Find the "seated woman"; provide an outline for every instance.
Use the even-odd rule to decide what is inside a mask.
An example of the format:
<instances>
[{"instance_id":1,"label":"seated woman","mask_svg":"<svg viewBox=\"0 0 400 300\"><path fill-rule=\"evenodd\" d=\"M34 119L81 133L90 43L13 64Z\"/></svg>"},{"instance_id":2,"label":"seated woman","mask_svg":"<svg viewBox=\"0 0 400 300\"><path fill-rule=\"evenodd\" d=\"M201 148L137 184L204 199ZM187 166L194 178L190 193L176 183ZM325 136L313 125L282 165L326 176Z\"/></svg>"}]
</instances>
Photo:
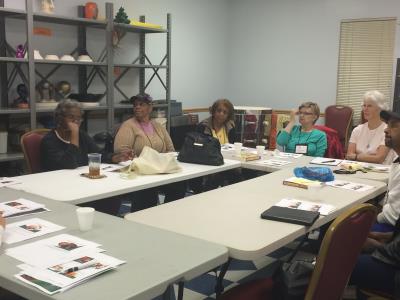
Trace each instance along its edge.
<instances>
[{"instance_id":1,"label":"seated woman","mask_svg":"<svg viewBox=\"0 0 400 300\"><path fill-rule=\"evenodd\" d=\"M231 102L227 99L219 99L213 103L209 110L211 115L210 117L202 121L197 127L197 131L214 137L218 139L221 145L228 143L235 143L235 133L234 112L234 108Z\"/></svg>"},{"instance_id":2,"label":"seated woman","mask_svg":"<svg viewBox=\"0 0 400 300\"><path fill-rule=\"evenodd\" d=\"M353 131L350 138L346 156L346 159L365 162L384 164L391 164L395 157L394 152L389 149L385 144L385 135L384 131L387 126L386 123L381 120L380 115L380 111L389 109L385 102L384 95L378 91L369 91L364 94L363 101L362 112L364 117L367 122L363 124L358 125Z\"/></svg>"},{"instance_id":3,"label":"seated woman","mask_svg":"<svg viewBox=\"0 0 400 300\"><path fill-rule=\"evenodd\" d=\"M82 166L88 165L88 153L102 153L102 161L112 163L116 163L131 159L132 155L131 151L122 151L116 154L102 152L87 133L80 129L82 114L79 102L68 99L60 101L55 110L55 118L56 128L43 137L40 148L41 162L43 171L50 171L64 169L73 169ZM118 211L121 202L117 200L113 201L96 201L92 203L86 203L85 205L93 206L97 210L115 215Z\"/></svg>"},{"instance_id":4,"label":"seated woman","mask_svg":"<svg viewBox=\"0 0 400 300\"><path fill-rule=\"evenodd\" d=\"M312 102L305 102L299 106L298 110L292 110L290 117L290 120L287 126L278 133L277 138L277 142L279 145L284 147L286 152L303 154L305 155L323 157L327 148L327 141L326 134L320 130L314 129L314 124L318 119L320 114L320 110L317 104ZM296 115L299 115L299 121L300 125L295 125L295 121Z\"/></svg>"},{"instance_id":5,"label":"seated woman","mask_svg":"<svg viewBox=\"0 0 400 300\"><path fill-rule=\"evenodd\" d=\"M213 103L213 104L209 109L211 116L199 123L196 129L199 132L217 138L221 145L228 143L235 143L234 107L228 99L219 99ZM241 175L235 170L210 175L202 178L197 178L190 181L190 186L194 193L198 193L214 189L222 185L225 181L230 184L232 183L239 182Z\"/></svg>"},{"instance_id":6,"label":"seated woman","mask_svg":"<svg viewBox=\"0 0 400 300\"><path fill-rule=\"evenodd\" d=\"M44 136L41 145L41 162L43 171L50 171L62 169L73 169L80 166L84 166L88 164L88 153L102 153L102 161L112 163L117 163L123 161L129 160L132 156L130 151L122 151L116 154L108 153L103 153L88 134L80 129L82 114L79 102L67 99L60 102L55 109L55 118L56 128Z\"/></svg>"},{"instance_id":7,"label":"seated woman","mask_svg":"<svg viewBox=\"0 0 400 300\"><path fill-rule=\"evenodd\" d=\"M175 151L172 141L166 129L159 123L151 119L151 113L153 108L152 103L152 98L147 94L139 94L131 98L133 101L133 110L134 116L123 123L117 133L114 142L114 152L125 151L132 151L134 156L139 156L144 146L148 146L161 153L171 152ZM136 211L157 205L157 189L150 189L140 192L135 192L134 199L131 211ZM185 183L175 183L164 186L160 188L165 194L165 202L176 200L184 197L186 188Z\"/></svg>"}]
</instances>

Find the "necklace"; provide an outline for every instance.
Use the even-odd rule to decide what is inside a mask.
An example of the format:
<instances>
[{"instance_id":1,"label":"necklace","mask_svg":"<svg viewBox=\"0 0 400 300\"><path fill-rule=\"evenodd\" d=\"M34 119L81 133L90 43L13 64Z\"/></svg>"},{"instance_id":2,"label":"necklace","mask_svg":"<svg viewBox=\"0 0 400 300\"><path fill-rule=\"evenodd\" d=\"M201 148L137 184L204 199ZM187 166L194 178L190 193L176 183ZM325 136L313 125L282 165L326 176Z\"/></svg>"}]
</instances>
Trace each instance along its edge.
<instances>
[{"instance_id":1,"label":"necklace","mask_svg":"<svg viewBox=\"0 0 400 300\"><path fill-rule=\"evenodd\" d=\"M370 131L374 131L373 135L371 135L373 136L369 138L367 145L367 150L369 150L370 146L371 143L375 136L377 132L379 127L377 128L376 128L372 130L367 129L369 130L369 134L372 132Z\"/></svg>"},{"instance_id":2,"label":"necklace","mask_svg":"<svg viewBox=\"0 0 400 300\"><path fill-rule=\"evenodd\" d=\"M66 140L61 137L57 131L58 130L54 130L56 135L61 141L65 143L70 144L71 142Z\"/></svg>"}]
</instances>

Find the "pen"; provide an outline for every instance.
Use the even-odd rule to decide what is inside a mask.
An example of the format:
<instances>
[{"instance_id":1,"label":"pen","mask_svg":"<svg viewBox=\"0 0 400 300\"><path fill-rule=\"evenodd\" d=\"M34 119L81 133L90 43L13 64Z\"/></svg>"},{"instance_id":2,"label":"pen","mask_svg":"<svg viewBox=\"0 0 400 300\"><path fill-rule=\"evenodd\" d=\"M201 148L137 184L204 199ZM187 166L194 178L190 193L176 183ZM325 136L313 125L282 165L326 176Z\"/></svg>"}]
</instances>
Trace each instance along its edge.
<instances>
[{"instance_id":1,"label":"pen","mask_svg":"<svg viewBox=\"0 0 400 300\"><path fill-rule=\"evenodd\" d=\"M331 163L336 161L334 160L327 160L325 161L320 162L322 163Z\"/></svg>"},{"instance_id":2,"label":"pen","mask_svg":"<svg viewBox=\"0 0 400 300\"><path fill-rule=\"evenodd\" d=\"M63 272L63 274L66 274L80 270L88 268L95 266L98 262L94 260L87 263L82 264L78 266L70 268Z\"/></svg>"}]
</instances>

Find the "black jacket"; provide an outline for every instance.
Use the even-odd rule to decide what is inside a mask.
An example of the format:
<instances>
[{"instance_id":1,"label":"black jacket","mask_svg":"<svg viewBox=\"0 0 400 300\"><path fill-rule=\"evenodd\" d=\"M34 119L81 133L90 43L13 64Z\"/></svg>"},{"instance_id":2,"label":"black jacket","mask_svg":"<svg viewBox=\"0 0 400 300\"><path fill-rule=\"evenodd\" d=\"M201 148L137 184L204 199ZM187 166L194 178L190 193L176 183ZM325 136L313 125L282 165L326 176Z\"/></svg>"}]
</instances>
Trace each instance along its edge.
<instances>
[{"instance_id":1,"label":"black jacket","mask_svg":"<svg viewBox=\"0 0 400 300\"><path fill-rule=\"evenodd\" d=\"M40 149L42 170L45 171L50 171L62 169L73 169L80 166L84 166L88 164L88 159L87 155L90 153L102 153L102 162L111 162L112 154L110 153L103 153L88 134L82 131L79 132L79 148L72 144L65 143L58 138L53 129L42 140Z\"/></svg>"},{"instance_id":2,"label":"black jacket","mask_svg":"<svg viewBox=\"0 0 400 300\"><path fill-rule=\"evenodd\" d=\"M197 125L196 131L212 136L212 117L209 117ZM229 121L225 123L225 129L227 133L229 143L234 144L232 143L236 142L235 125L234 121L230 120Z\"/></svg>"}]
</instances>

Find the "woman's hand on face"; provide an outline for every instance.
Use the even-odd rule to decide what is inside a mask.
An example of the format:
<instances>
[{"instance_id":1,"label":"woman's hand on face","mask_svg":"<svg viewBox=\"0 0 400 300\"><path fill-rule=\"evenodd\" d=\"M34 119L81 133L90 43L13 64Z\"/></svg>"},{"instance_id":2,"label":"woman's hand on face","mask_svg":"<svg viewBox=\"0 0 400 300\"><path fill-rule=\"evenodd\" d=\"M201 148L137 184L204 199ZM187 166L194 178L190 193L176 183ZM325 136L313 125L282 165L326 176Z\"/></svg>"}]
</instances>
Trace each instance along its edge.
<instances>
[{"instance_id":1,"label":"woman's hand on face","mask_svg":"<svg viewBox=\"0 0 400 300\"><path fill-rule=\"evenodd\" d=\"M298 114L298 109L292 109L290 113L290 122L295 122L297 114Z\"/></svg>"},{"instance_id":2,"label":"woman's hand on face","mask_svg":"<svg viewBox=\"0 0 400 300\"><path fill-rule=\"evenodd\" d=\"M71 132L71 134L78 133L79 133L79 124L76 124L78 123L72 121L68 121L67 123L66 121L66 124L68 128Z\"/></svg>"}]
</instances>

